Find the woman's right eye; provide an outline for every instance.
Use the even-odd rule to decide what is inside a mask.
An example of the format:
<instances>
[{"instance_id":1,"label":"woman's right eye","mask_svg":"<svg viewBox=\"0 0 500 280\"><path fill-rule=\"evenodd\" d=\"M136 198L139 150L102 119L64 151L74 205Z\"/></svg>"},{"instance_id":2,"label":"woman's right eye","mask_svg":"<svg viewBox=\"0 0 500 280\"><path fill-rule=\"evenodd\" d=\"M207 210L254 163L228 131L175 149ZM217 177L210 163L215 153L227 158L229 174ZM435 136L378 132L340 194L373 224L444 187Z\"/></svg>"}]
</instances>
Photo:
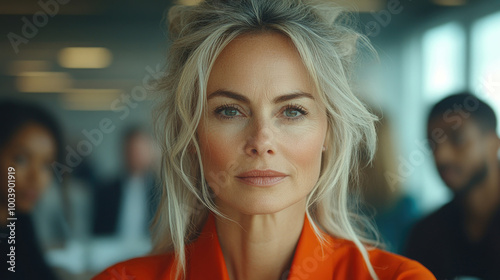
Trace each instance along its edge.
<instances>
[{"instance_id":1,"label":"woman's right eye","mask_svg":"<svg viewBox=\"0 0 500 280\"><path fill-rule=\"evenodd\" d=\"M234 106L228 105L224 105L219 107L215 110L216 115L221 118L225 118L228 119L232 118L237 117L241 114L238 109Z\"/></svg>"},{"instance_id":2,"label":"woman's right eye","mask_svg":"<svg viewBox=\"0 0 500 280\"><path fill-rule=\"evenodd\" d=\"M238 112L236 109L225 109L222 111L224 115L229 116L236 116Z\"/></svg>"}]
</instances>

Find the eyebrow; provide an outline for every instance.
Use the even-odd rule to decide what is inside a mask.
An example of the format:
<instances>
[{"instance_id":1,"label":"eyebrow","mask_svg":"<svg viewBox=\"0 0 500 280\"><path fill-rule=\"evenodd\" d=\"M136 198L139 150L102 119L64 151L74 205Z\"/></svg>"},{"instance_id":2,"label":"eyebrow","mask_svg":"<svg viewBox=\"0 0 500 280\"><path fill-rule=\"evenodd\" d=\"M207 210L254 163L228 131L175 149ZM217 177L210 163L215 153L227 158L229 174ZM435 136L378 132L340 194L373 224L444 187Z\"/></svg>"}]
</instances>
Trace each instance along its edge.
<instances>
[{"instance_id":1,"label":"eyebrow","mask_svg":"<svg viewBox=\"0 0 500 280\"><path fill-rule=\"evenodd\" d=\"M238 93L227 90L225 90L219 89L210 94L207 99L208 100L215 97L225 97L230 98L241 101L248 104L251 101L246 97ZM287 94L276 97L273 100L274 103L279 103L294 99L301 98L309 98L313 100L314 100L314 98L312 94L300 91L297 91L290 94Z\"/></svg>"}]
</instances>

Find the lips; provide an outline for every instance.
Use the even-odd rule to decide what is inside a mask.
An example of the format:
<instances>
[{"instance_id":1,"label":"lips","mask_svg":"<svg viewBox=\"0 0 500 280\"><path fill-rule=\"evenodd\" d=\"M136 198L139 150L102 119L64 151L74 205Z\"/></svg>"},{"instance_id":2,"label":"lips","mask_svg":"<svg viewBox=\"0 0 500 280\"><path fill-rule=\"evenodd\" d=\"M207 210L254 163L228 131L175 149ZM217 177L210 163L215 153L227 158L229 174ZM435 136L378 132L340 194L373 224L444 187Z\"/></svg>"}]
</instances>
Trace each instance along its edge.
<instances>
[{"instance_id":1,"label":"lips","mask_svg":"<svg viewBox=\"0 0 500 280\"><path fill-rule=\"evenodd\" d=\"M246 172L242 173L236 176L237 179L249 185L262 186L269 186L274 185L282 181L287 175L283 173L272 170L253 170Z\"/></svg>"}]
</instances>

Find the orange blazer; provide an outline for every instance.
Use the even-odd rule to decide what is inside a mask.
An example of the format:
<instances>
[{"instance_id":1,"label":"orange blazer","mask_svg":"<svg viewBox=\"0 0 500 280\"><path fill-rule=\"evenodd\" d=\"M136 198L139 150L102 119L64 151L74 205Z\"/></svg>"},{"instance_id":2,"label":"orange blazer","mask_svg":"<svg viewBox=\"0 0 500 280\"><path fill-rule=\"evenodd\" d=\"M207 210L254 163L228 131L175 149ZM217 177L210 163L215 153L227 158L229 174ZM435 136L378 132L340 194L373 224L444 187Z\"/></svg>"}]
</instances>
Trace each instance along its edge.
<instances>
[{"instance_id":1,"label":"orange blazer","mask_svg":"<svg viewBox=\"0 0 500 280\"><path fill-rule=\"evenodd\" d=\"M300 280L304 279L313 280L336 279L336 280L371 279L364 261L359 251L352 241L329 237L329 243L322 248L316 236L306 215L304 225L294 255L290 271L286 272L288 280ZM186 247L187 267L187 279L192 280L229 280L225 263L217 235L214 214L210 213L199 237ZM164 254L140 257L118 263L106 269L91 280L125 280L172 279L175 273L174 256L173 252ZM411 280L436 279L426 268L417 262L379 249L368 250L372 264L380 280Z\"/></svg>"}]
</instances>

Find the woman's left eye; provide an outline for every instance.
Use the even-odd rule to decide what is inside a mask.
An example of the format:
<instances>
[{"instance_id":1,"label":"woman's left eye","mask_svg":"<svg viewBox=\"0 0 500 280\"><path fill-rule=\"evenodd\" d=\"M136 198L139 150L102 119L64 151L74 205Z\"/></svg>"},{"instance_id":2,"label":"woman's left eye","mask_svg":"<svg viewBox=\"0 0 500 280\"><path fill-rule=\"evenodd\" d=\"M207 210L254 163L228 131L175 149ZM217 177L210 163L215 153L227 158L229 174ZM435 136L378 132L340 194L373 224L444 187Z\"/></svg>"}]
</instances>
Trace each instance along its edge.
<instances>
[{"instance_id":1,"label":"woman's left eye","mask_svg":"<svg viewBox=\"0 0 500 280\"><path fill-rule=\"evenodd\" d=\"M284 114L286 118L293 119L299 118L299 117L307 115L307 111L301 106L289 105L283 110L283 114Z\"/></svg>"},{"instance_id":2,"label":"woman's left eye","mask_svg":"<svg viewBox=\"0 0 500 280\"><path fill-rule=\"evenodd\" d=\"M289 117L295 117L299 115L301 113L298 110L294 109L287 109L284 111L286 116Z\"/></svg>"}]
</instances>

